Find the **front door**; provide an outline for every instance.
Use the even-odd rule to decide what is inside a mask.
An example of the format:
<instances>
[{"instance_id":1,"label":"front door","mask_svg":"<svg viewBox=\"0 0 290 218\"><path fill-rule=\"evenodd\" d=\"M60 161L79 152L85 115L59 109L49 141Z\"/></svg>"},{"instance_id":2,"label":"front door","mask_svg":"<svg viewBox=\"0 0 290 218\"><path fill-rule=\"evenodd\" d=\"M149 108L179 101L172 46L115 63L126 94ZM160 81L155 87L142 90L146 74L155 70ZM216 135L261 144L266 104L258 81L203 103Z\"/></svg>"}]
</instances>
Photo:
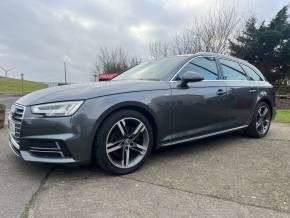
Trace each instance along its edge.
<instances>
[{"instance_id":1,"label":"front door","mask_svg":"<svg viewBox=\"0 0 290 218\"><path fill-rule=\"evenodd\" d=\"M228 101L225 82L221 80L215 59L212 57L198 57L191 60L188 64L183 67L179 73L170 84L172 89L172 123L173 131L172 140L175 141L194 137L227 129L229 125L227 111ZM191 71L201 73L204 77L204 81L188 83L188 88L183 88L179 87L181 75L188 71Z\"/></svg>"}]
</instances>

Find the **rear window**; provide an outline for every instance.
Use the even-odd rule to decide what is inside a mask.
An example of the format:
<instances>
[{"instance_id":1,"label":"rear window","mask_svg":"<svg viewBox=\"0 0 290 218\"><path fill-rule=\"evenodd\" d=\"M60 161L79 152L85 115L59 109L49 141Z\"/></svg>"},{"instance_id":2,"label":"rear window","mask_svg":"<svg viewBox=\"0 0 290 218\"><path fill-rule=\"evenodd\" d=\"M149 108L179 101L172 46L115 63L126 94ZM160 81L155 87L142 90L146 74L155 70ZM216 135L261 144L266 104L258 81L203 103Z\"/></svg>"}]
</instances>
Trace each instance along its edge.
<instances>
[{"instance_id":1,"label":"rear window","mask_svg":"<svg viewBox=\"0 0 290 218\"><path fill-rule=\"evenodd\" d=\"M254 70L249 67L245 65L241 64L242 66L242 67L246 73L247 73L251 80L256 81L262 81L262 79Z\"/></svg>"},{"instance_id":2,"label":"rear window","mask_svg":"<svg viewBox=\"0 0 290 218\"><path fill-rule=\"evenodd\" d=\"M227 80L247 80L247 76L245 74L243 70L239 64L233 61L223 59L219 59L223 73L224 79Z\"/></svg>"}]
</instances>

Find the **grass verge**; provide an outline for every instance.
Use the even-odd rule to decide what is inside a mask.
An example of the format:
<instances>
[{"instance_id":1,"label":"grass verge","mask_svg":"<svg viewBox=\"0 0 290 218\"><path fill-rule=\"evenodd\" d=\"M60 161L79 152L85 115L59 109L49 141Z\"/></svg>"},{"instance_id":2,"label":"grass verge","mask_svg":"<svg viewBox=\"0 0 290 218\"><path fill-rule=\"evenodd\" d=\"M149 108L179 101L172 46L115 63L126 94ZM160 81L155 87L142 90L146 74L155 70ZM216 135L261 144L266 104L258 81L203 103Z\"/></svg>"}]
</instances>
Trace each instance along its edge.
<instances>
[{"instance_id":1,"label":"grass verge","mask_svg":"<svg viewBox=\"0 0 290 218\"><path fill-rule=\"evenodd\" d=\"M0 77L0 94L21 94L22 92L22 85L21 80L10 78ZM40 89L47 88L48 86L47 84L43 83L24 80L23 83L23 92L25 93L29 93Z\"/></svg>"},{"instance_id":2,"label":"grass verge","mask_svg":"<svg viewBox=\"0 0 290 218\"><path fill-rule=\"evenodd\" d=\"M289 122L290 124L290 109L278 109L276 110L275 121L278 122Z\"/></svg>"}]
</instances>

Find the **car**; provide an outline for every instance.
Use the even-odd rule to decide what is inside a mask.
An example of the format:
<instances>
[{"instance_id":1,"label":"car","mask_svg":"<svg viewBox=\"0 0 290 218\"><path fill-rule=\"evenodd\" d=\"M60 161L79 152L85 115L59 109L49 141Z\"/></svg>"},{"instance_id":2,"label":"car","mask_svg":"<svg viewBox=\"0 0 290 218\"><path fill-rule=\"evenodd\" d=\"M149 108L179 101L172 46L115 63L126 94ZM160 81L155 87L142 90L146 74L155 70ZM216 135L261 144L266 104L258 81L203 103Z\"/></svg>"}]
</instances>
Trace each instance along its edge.
<instances>
[{"instance_id":1,"label":"car","mask_svg":"<svg viewBox=\"0 0 290 218\"><path fill-rule=\"evenodd\" d=\"M9 119L9 144L14 153L27 161L75 165L94 163L102 169L111 174L125 174L133 172L142 166L153 149L169 146L226 133L242 130L250 136L257 138L264 137L268 132L273 114L274 100L274 92L272 86L258 69L244 60L219 54L205 52L187 55L180 55L142 63L115 77L112 81L70 85L45 89L31 93L19 99L11 108Z\"/></svg>"}]
</instances>

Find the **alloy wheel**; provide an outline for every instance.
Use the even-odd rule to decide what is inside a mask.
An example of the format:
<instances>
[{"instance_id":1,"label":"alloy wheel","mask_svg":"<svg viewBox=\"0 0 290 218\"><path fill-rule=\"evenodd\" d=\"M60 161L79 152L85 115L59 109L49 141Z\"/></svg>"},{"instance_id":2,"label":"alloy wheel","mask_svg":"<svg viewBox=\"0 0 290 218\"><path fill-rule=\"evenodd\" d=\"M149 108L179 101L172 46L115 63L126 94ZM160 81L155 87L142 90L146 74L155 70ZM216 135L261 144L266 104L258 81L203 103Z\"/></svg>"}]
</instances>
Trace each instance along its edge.
<instances>
[{"instance_id":1,"label":"alloy wheel","mask_svg":"<svg viewBox=\"0 0 290 218\"><path fill-rule=\"evenodd\" d=\"M271 113L267 105L261 105L258 109L256 120L256 129L259 134L264 135L268 130L270 126L271 117Z\"/></svg>"},{"instance_id":2,"label":"alloy wheel","mask_svg":"<svg viewBox=\"0 0 290 218\"><path fill-rule=\"evenodd\" d=\"M113 125L108 134L106 138L106 153L109 160L113 165L119 168L127 169L135 166L143 160L147 152L149 144L149 135L148 130L144 123L138 119L132 117L128 117L120 120Z\"/></svg>"}]
</instances>

